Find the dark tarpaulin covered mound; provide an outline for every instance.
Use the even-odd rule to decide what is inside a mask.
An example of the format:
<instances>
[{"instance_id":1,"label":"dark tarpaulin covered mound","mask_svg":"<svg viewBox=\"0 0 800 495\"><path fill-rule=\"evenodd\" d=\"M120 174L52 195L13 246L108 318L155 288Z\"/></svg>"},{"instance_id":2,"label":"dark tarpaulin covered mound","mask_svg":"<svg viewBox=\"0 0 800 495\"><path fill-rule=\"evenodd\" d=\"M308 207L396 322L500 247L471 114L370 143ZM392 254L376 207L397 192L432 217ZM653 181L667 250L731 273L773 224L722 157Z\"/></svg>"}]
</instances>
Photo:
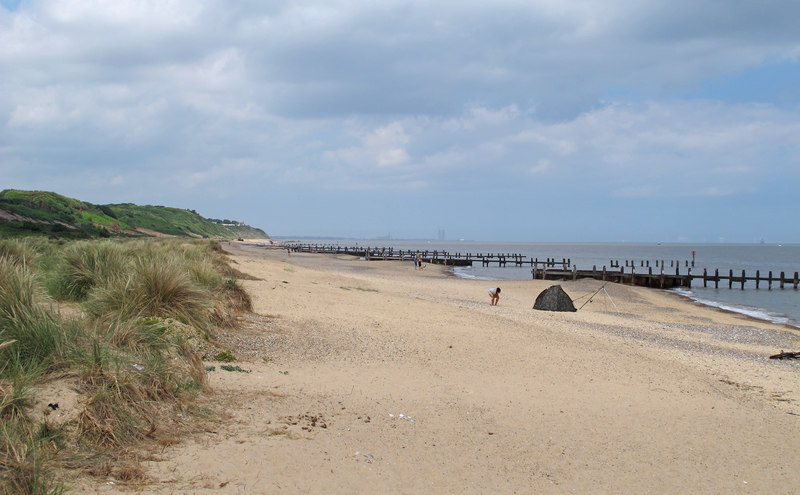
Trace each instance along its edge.
<instances>
[{"instance_id":1,"label":"dark tarpaulin covered mound","mask_svg":"<svg viewBox=\"0 0 800 495\"><path fill-rule=\"evenodd\" d=\"M570 298L560 285L554 285L540 293L534 304L533 309L547 311L569 311L573 312L577 311Z\"/></svg>"}]
</instances>

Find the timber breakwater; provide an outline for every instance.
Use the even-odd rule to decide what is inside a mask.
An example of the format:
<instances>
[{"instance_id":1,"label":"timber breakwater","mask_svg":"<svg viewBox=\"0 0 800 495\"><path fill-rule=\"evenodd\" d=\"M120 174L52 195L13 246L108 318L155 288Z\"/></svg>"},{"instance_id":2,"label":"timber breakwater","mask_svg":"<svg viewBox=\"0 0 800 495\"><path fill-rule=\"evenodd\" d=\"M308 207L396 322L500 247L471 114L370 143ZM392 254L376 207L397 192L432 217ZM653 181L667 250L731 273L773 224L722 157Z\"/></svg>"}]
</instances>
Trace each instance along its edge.
<instances>
[{"instance_id":1,"label":"timber breakwater","mask_svg":"<svg viewBox=\"0 0 800 495\"><path fill-rule=\"evenodd\" d=\"M744 271L722 270L716 269L712 272L705 268L693 273L694 260L618 260L610 259L608 265L580 269L568 258L549 258L541 259L516 253L467 253L430 250L397 249L390 247L346 246L327 244L285 243L284 247L294 252L335 254L356 256L371 261L411 261L418 259L424 263L458 267L480 266L485 267L530 267L532 279L553 280L574 280L587 278L624 284L666 289L682 287L688 288L700 283L705 287L711 286L744 289L747 283L754 283L756 289L791 288L797 290L799 282L798 272L793 273L765 271L757 270L748 274Z\"/></svg>"}]
</instances>

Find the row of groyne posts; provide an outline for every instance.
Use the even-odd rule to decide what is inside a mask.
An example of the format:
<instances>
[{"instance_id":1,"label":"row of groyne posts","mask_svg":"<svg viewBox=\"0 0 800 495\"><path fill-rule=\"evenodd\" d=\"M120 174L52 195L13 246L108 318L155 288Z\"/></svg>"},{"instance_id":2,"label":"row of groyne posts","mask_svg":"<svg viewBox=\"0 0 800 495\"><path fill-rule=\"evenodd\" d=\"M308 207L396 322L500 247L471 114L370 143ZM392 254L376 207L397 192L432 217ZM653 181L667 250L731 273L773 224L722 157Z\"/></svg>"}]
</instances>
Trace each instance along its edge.
<instances>
[{"instance_id":1,"label":"row of groyne posts","mask_svg":"<svg viewBox=\"0 0 800 495\"><path fill-rule=\"evenodd\" d=\"M782 290L787 286L797 289L800 282L797 271L788 277L784 271L775 277L771 270L764 276L759 269L752 275L747 275L744 269L740 275L731 270L726 274L717 269L710 273L704 268L702 274L693 274L694 260L656 260L651 267L650 261L641 261L637 264L635 260L624 260L624 266L617 260L610 260L608 265L598 269L595 264L591 270L579 269L567 258L548 258L541 260L514 253L454 253L436 250L399 250L389 247L346 246L317 244L285 243L286 248L294 252L335 254L357 256L366 260L407 261L418 259L425 263L452 266L473 266L479 263L484 267L495 265L499 267L521 267L530 266L532 279L553 280L574 280L585 278L642 286L662 288L691 287L693 280L702 280L704 288L713 283L715 288L719 288L721 282L727 282L728 288L740 287L743 291L747 282L755 282L755 288L760 289L763 283L769 291L776 283ZM682 264L686 272L681 273Z\"/></svg>"}]
</instances>

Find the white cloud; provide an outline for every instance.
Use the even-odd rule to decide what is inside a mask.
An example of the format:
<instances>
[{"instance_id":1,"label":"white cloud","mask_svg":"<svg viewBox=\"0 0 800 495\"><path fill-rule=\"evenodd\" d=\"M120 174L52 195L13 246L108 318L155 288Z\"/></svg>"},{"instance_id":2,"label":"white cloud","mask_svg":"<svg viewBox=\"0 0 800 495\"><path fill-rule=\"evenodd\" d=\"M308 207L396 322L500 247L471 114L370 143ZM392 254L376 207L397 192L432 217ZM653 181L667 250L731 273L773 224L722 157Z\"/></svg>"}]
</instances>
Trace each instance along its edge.
<instances>
[{"instance_id":1,"label":"white cloud","mask_svg":"<svg viewBox=\"0 0 800 495\"><path fill-rule=\"evenodd\" d=\"M546 159L540 159L535 166L529 168L528 172L532 175L541 175L547 172L551 168L551 164L550 160Z\"/></svg>"},{"instance_id":2,"label":"white cloud","mask_svg":"<svg viewBox=\"0 0 800 495\"><path fill-rule=\"evenodd\" d=\"M408 159L408 155L404 147L408 143L409 139L401 124L394 122L387 126L379 128L368 135L364 138L364 144L368 154L374 156L379 166L396 166L405 163Z\"/></svg>"},{"instance_id":3,"label":"white cloud","mask_svg":"<svg viewBox=\"0 0 800 495\"><path fill-rule=\"evenodd\" d=\"M52 98L42 94L37 101L25 102L18 104L12 112L6 124L12 127L28 128L63 120L63 113L60 107Z\"/></svg>"},{"instance_id":4,"label":"white cloud","mask_svg":"<svg viewBox=\"0 0 800 495\"><path fill-rule=\"evenodd\" d=\"M493 119L475 120L473 115L493 113L468 109L463 119L470 125L453 125L458 119L421 118L398 121L358 134L358 145L345 148L320 150L319 166L312 157L302 180L334 187L351 188L353 184L372 183L374 187L401 187L416 181L434 190L469 187L477 189L495 182L521 188L546 176L554 186L566 186L589 191L615 191L615 195L627 197L718 196L757 190L777 171L800 166L800 145L792 137L800 134L800 113L759 105L727 105L701 101L687 102L667 102L609 106L585 113L572 120L558 123L542 123L527 115L516 114L499 123ZM781 150L780 162L772 158L775 149Z\"/></svg>"},{"instance_id":5,"label":"white cloud","mask_svg":"<svg viewBox=\"0 0 800 495\"><path fill-rule=\"evenodd\" d=\"M327 160L336 162L359 169L364 168L370 168L376 165L380 167L396 167L405 163L410 159L405 147L410 139L399 122L393 122L387 125L379 127L362 136L360 145L344 149L326 152L324 156Z\"/></svg>"}]
</instances>

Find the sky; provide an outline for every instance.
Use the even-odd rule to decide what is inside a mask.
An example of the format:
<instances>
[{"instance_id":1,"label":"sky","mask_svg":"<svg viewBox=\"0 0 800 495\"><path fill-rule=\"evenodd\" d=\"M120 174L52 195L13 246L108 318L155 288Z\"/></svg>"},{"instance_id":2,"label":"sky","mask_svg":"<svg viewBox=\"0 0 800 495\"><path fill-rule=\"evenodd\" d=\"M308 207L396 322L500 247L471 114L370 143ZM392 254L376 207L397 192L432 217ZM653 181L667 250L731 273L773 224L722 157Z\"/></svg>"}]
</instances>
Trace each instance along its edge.
<instances>
[{"instance_id":1,"label":"sky","mask_svg":"<svg viewBox=\"0 0 800 495\"><path fill-rule=\"evenodd\" d=\"M618 0L368 1L0 0L0 188L52 191L96 204L129 202L192 209L207 217L243 221L276 236L434 238L444 229L446 239L548 242L800 242L797 199L800 177L800 3L795 0Z\"/></svg>"}]
</instances>

